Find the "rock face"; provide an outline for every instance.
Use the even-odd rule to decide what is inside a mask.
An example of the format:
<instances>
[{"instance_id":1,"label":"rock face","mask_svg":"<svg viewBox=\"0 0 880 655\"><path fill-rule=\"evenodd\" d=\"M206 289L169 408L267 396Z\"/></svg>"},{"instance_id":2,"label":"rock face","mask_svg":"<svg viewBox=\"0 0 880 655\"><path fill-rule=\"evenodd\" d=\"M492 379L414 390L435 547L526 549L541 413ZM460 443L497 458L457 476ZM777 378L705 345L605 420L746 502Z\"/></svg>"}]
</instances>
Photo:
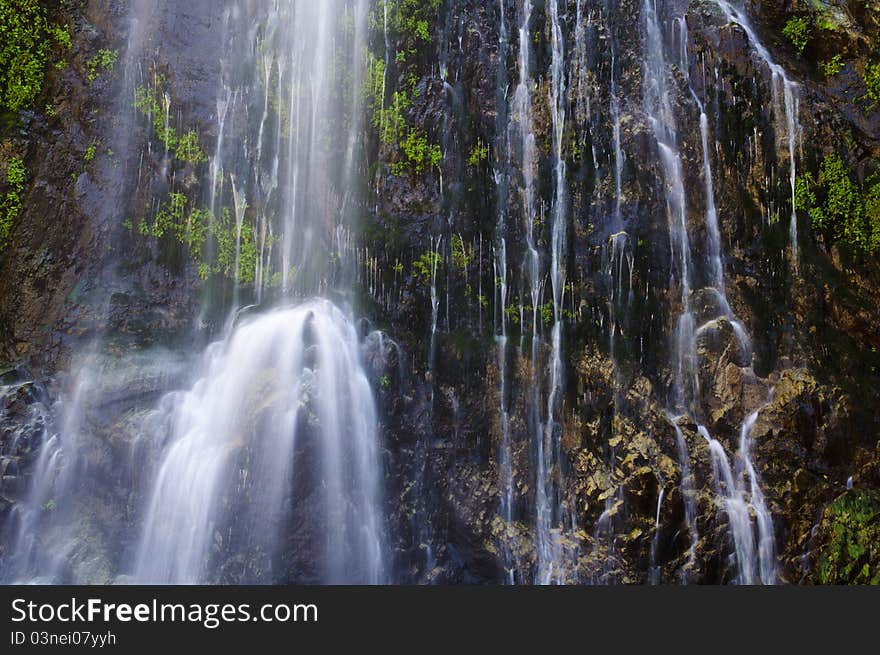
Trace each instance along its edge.
<instances>
[{"instance_id":1,"label":"rock face","mask_svg":"<svg viewBox=\"0 0 880 655\"><path fill-rule=\"evenodd\" d=\"M561 416L562 476L578 526L566 535L576 545L571 578L586 582L734 581L728 518L713 489L713 464L697 421L733 455L740 447L740 429L750 413L759 410L751 435L753 459L772 515L784 582L817 581L818 517L865 461L871 461L877 439L876 358L867 326L878 313L877 269L870 258L844 265L801 215L798 271L791 270L786 218L791 204L781 81L762 58L745 30L727 20L716 2L667 3L664 14L681 151L696 285L689 299L697 328L693 355L698 393L690 418L674 425L669 416L679 298L670 284L669 237L661 171L645 113L643 81L644 13L640 2L603 8L580 35L575 2L563 4L568 97L564 143L569 233L565 346L566 393ZM404 430L429 429L437 464L428 469L443 498L457 499L440 511L451 527L435 538L437 548L480 542L501 571L513 561L526 581L534 567L535 449L530 380L546 363L550 323L536 327L543 344L534 351L525 264L522 195L526 171L520 169L513 96L518 77L516 29L523 16L519 2L489 9L482 3L455 2L440 19L440 43L417 51L433 50L450 73L442 90L434 85L429 56L405 57L396 78L416 80L419 91L408 119L444 146L439 169L417 175L388 169L401 156L392 143L378 142L375 153L377 213L373 249L386 264L392 300L367 305L416 358L431 346L430 284L405 265L430 248L432 235L443 234L447 245L438 283L440 303L436 366L415 367L435 390L433 409L424 407ZM780 34L788 18L809 8L758 2L750 11L756 34L799 83L799 170L809 170L848 133L869 162L878 156L877 113L858 109L837 91L845 78L855 85L866 53L862 37L876 31L875 21L849 2L837 7L845 26L834 32L851 59L838 78L824 79L812 67L832 52L816 40L800 58ZM529 23L532 118L538 154L536 192L545 205L536 238L543 253L550 245L549 215L554 203L552 137L552 15L543 2ZM727 298L700 284L708 251L698 97L708 113L713 180ZM611 68L615 57L623 160L616 222ZM503 521L505 463L499 451L508 431L516 502L513 521ZM508 296L499 301L499 239L505 238ZM688 38L686 61L674 64L683 29L671 19L684 15ZM400 414L403 403L424 403L417 395L384 394ZM391 33L393 53L411 45L406 34ZM479 143L491 144L485 162L470 156ZM496 512L486 512L485 488L495 494ZM503 321L509 350L498 359ZM507 421L499 420L499 407L508 407Z\"/></svg>"},{"instance_id":2,"label":"rock face","mask_svg":"<svg viewBox=\"0 0 880 655\"><path fill-rule=\"evenodd\" d=\"M792 190L786 100L782 84L743 27L727 19L719 1L660 2L670 110L674 114L691 259L689 290L683 294L668 201L670 184L647 104L645 3L578 1L535 2L525 31L529 52L523 76L519 36L525 2L451 0L403 10L390 2L392 22L378 20L381 1L371 6L370 72L383 63L380 89L366 89L359 241L364 253L353 298L357 313L382 330L365 339L365 358L381 413L388 517L396 581L411 583L533 583L548 551L562 570L556 581L588 583L724 583L736 581L735 543L706 432L723 447L737 470L743 424L757 411L748 436L752 463L773 524L780 581L794 583L877 583L880 570L875 529L880 478L880 336L880 272L875 258L833 241L799 211L796 252L791 247ZM145 493L133 458L155 458L151 422L158 397L185 377L186 357L221 328L213 323L231 300L226 288L204 283L187 255L124 224L160 204L174 183L196 198L210 181L210 164L168 163L148 125L131 111L132 71L162 71L182 122L197 127L207 153L217 141L218 9L212 2L154 9L141 43L116 4L94 1L65 15L75 28L70 67L51 75L44 96L56 115L33 112L22 131L4 133L4 149L26 153L30 178L9 247L0 254L0 354L12 368L0 380L0 520L10 517L25 493L55 400L70 396L63 372L98 334L102 365L119 373L84 421L91 480L78 503L92 508L77 526L80 546L68 559L66 579L104 582L126 569ZM812 2L749 2L743 11L769 54L797 84L796 176L817 171L825 154L843 151L861 183L880 167L880 111L861 100L880 21L870 2L831 2L833 23L799 55L781 33L787 19L814 11ZM290 518L283 580L313 582L315 541L307 503ZM86 62L105 46L123 49L126 65L89 84ZM264 564L225 558L222 534L216 543L217 581L235 583ZM558 210L565 225L561 302L553 303L554 219ZM714 278L708 182L720 232L723 294ZM675 400L681 361L690 367L688 402ZM540 297L533 295L529 256L532 245L539 254ZM841 52L840 73L826 77L817 66ZM678 338L686 305L693 318L686 349ZM547 533L539 535L545 490L552 491ZM555 450L543 479L535 473L545 445ZM552 71L562 42L564 93ZM95 160L82 158L95 139L103 144ZM306 498L318 488L307 476L299 480ZM709 150L703 151L701 112L706 116ZM443 155L435 162L425 153L434 145ZM388 139L389 120L404 126ZM560 354L561 376L553 377L555 355ZM527 95L528 119L516 93ZM245 134L234 125L224 138Z\"/></svg>"}]
</instances>

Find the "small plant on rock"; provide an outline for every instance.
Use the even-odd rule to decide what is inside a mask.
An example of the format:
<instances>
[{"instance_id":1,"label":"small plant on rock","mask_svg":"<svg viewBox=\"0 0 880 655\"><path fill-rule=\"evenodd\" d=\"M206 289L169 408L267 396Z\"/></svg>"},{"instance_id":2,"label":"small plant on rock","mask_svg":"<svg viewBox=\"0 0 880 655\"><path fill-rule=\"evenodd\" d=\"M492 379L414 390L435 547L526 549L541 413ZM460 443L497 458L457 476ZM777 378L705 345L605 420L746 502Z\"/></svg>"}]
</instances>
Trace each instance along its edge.
<instances>
[{"instance_id":1,"label":"small plant on rock","mask_svg":"<svg viewBox=\"0 0 880 655\"><path fill-rule=\"evenodd\" d=\"M9 189L0 202L0 247L4 246L11 232L13 223L20 212L22 205L22 194L27 171L21 158L15 157L8 161L6 173L6 182Z\"/></svg>"},{"instance_id":2,"label":"small plant on rock","mask_svg":"<svg viewBox=\"0 0 880 655\"><path fill-rule=\"evenodd\" d=\"M807 20L801 17L792 17L787 22L783 29L783 34L792 44L799 54L803 53L812 38L812 29Z\"/></svg>"},{"instance_id":3,"label":"small plant on rock","mask_svg":"<svg viewBox=\"0 0 880 655\"><path fill-rule=\"evenodd\" d=\"M100 49L97 54L90 59L86 64L87 72L87 76L90 82L95 81L103 72L111 70L117 62L118 58L118 50Z\"/></svg>"}]
</instances>

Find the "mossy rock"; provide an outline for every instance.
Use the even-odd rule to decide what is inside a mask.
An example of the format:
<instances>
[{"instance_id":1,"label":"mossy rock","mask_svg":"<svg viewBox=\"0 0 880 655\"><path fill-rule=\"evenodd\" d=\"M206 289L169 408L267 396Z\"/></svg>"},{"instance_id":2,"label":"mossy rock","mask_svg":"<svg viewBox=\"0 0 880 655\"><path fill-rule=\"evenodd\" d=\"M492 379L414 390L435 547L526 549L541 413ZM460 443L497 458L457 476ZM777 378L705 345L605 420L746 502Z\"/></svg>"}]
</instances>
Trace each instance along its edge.
<instances>
[{"instance_id":1,"label":"mossy rock","mask_svg":"<svg viewBox=\"0 0 880 655\"><path fill-rule=\"evenodd\" d=\"M825 509L820 527L821 545L818 550L816 578L820 584L865 584L880 585L880 491L848 491L836 499Z\"/></svg>"}]
</instances>

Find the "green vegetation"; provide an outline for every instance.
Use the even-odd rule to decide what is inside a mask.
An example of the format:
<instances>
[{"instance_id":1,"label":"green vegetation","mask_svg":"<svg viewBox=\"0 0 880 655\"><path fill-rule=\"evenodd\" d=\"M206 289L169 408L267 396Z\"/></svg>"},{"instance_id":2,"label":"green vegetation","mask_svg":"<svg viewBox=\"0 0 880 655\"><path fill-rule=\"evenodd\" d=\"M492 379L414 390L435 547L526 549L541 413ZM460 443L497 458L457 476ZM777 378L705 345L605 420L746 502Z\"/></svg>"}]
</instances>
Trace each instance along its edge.
<instances>
[{"instance_id":1,"label":"green vegetation","mask_svg":"<svg viewBox=\"0 0 880 655\"><path fill-rule=\"evenodd\" d=\"M874 252L880 249L880 180L872 180L862 190L852 179L849 171L839 154L833 154L825 157L821 164L818 180L809 172L797 179L796 194L796 208L808 213L814 226L828 235L832 240L845 243L861 251Z\"/></svg>"},{"instance_id":2,"label":"green vegetation","mask_svg":"<svg viewBox=\"0 0 880 655\"><path fill-rule=\"evenodd\" d=\"M863 80L867 90L864 98L868 103L870 108L872 109L880 105L880 62L866 65Z\"/></svg>"},{"instance_id":3,"label":"green vegetation","mask_svg":"<svg viewBox=\"0 0 880 655\"><path fill-rule=\"evenodd\" d=\"M370 17L370 24L373 29L381 31L385 29L386 15L388 31L394 36L407 43L412 43L417 41L430 42L431 38L429 18L436 17L442 0L378 0L375 8Z\"/></svg>"},{"instance_id":4,"label":"green vegetation","mask_svg":"<svg viewBox=\"0 0 880 655\"><path fill-rule=\"evenodd\" d=\"M193 129L181 134L177 141L175 152L176 157L182 161L195 164L207 161L207 158L201 149L198 140L198 135Z\"/></svg>"},{"instance_id":5,"label":"green vegetation","mask_svg":"<svg viewBox=\"0 0 880 655\"><path fill-rule=\"evenodd\" d=\"M97 149L101 142L96 139L93 139L87 148L84 154L83 158L86 163L91 162L94 158L96 154Z\"/></svg>"},{"instance_id":6,"label":"green vegetation","mask_svg":"<svg viewBox=\"0 0 880 655\"><path fill-rule=\"evenodd\" d=\"M4 248L11 232L13 223L20 212L22 205L22 194L27 171L21 158L16 157L9 160L6 171L6 182L9 188L0 201L0 248Z\"/></svg>"},{"instance_id":7,"label":"green vegetation","mask_svg":"<svg viewBox=\"0 0 880 655\"><path fill-rule=\"evenodd\" d=\"M479 138L477 142L473 147L468 157L467 162L469 166L476 167L480 164L488 159L489 149L487 145L482 142Z\"/></svg>"},{"instance_id":8,"label":"green vegetation","mask_svg":"<svg viewBox=\"0 0 880 655\"><path fill-rule=\"evenodd\" d=\"M3 0L0 4L0 109L14 112L29 106L40 92L42 87L47 58L52 42L46 38L46 19L45 10L39 0Z\"/></svg>"},{"instance_id":9,"label":"green vegetation","mask_svg":"<svg viewBox=\"0 0 880 655\"><path fill-rule=\"evenodd\" d=\"M87 75L90 82L95 81L103 72L112 70L118 60L118 50L101 49L86 63Z\"/></svg>"},{"instance_id":10,"label":"green vegetation","mask_svg":"<svg viewBox=\"0 0 880 655\"><path fill-rule=\"evenodd\" d=\"M466 271L472 258L473 252L472 248L469 249L460 235L453 234L451 241L452 255L453 263L458 270Z\"/></svg>"},{"instance_id":11,"label":"green vegetation","mask_svg":"<svg viewBox=\"0 0 880 655\"><path fill-rule=\"evenodd\" d=\"M400 176L408 172L419 175L432 168L438 167L442 159L442 152L440 146L430 142L422 131L408 126L403 114L412 107L412 99L418 95L418 91L415 87L415 77L409 80L410 89L394 91L386 105L383 107L385 78L385 62L370 55L368 70L364 91L368 101L372 119L372 125L379 133L382 144L391 151L396 160L391 162L392 174Z\"/></svg>"},{"instance_id":12,"label":"green vegetation","mask_svg":"<svg viewBox=\"0 0 880 655\"><path fill-rule=\"evenodd\" d=\"M48 29L49 33L54 41L65 50L70 51L72 48L72 40L68 25L51 25Z\"/></svg>"},{"instance_id":13,"label":"green vegetation","mask_svg":"<svg viewBox=\"0 0 880 655\"><path fill-rule=\"evenodd\" d=\"M880 584L880 496L875 492L858 492L850 491L837 498L825 511L822 526L828 540L821 546L818 561L819 581L823 584Z\"/></svg>"},{"instance_id":14,"label":"green vegetation","mask_svg":"<svg viewBox=\"0 0 880 655\"><path fill-rule=\"evenodd\" d=\"M414 31L417 36L422 40L428 43L431 39L429 30L428 21L426 20L416 20L414 27L415 27Z\"/></svg>"},{"instance_id":15,"label":"green vegetation","mask_svg":"<svg viewBox=\"0 0 880 655\"><path fill-rule=\"evenodd\" d=\"M46 69L53 47L57 49L60 56L55 67L62 70L67 65L66 56L72 48L72 39L69 27L48 22L46 5L52 4L38 0L0 0L0 112L15 112L29 107L42 90Z\"/></svg>"},{"instance_id":16,"label":"green vegetation","mask_svg":"<svg viewBox=\"0 0 880 655\"><path fill-rule=\"evenodd\" d=\"M134 107L141 114L151 120L153 128L158 138L163 144L168 152L172 152L178 160L195 165L207 161L207 157L199 145L197 133L192 129L180 135L170 124L169 116L170 108L166 111L160 103L159 99L164 82L164 77L157 75L155 86L151 88L141 87L136 88Z\"/></svg>"},{"instance_id":17,"label":"green vegetation","mask_svg":"<svg viewBox=\"0 0 880 655\"><path fill-rule=\"evenodd\" d=\"M391 381L388 375L382 375L379 380L379 384L382 389L388 389L391 385Z\"/></svg>"},{"instance_id":18,"label":"green vegetation","mask_svg":"<svg viewBox=\"0 0 880 655\"><path fill-rule=\"evenodd\" d=\"M41 505L41 509L44 511L52 511L56 509L57 505L55 499L50 499Z\"/></svg>"},{"instance_id":19,"label":"green vegetation","mask_svg":"<svg viewBox=\"0 0 880 655\"><path fill-rule=\"evenodd\" d=\"M844 63L841 54L836 54L829 60L820 62L819 66L825 76L830 78L838 74L844 68Z\"/></svg>"},{"instance_id":20,"label":"green vegetation","mask_svg":"<svg viewBox=\"0 0 880 655\"><path fill-rule=\"evenodd\" d=\"M791 43L798 52L802 54L812 38L812 29L807 20L801 17L792 17L787 22L783 29L783 34Z\"/></svg>"},{"instance_id":21,"label":"green vegetation","mask_svg":"<svg viewBox=\"0 0 880 655\"><path fill-rule=\"evenodd\" d=\"M422 279L425 283L430 283L434 270L443 264L443 257L437 252L432 252L423 253L418 259L413 262L413 272L416 277Z\"/></svg>"},{"instance_id":22,"label":"green vegetation","mask_svg":"<svg viewBox=\"0 0 880 655\"><path fill-rule=\"evenodd\" d=\"M204 280L215 274L234 280L236 273L236 261L238 261L238 281L242 284L254 283L258 253L253 227L248 221L242 220L240 236L232 210L224 206L218 219L207 209L191 207L188 199L183 193L170 193L167 200L160 207L151 224L145 218L140 221L138 230L141 235L157 238L173 237L177 242L187 247L193 259L197 262L199 274Z\"/></svg>"},{"instance_id":23,"label":"green vegetation","mask_svg":"<svg viewBox=\"0 0 880 655\"><path fill-rule=\"evenodd\" d=\"M387 146L397 146L405 137L408 130L403 114L412 106L411 95L405 91L394 91L385 104L385 81L386 71L384 61L375 58L370 55L369 72L365 84L365 93L369 101L368 105L371 113L373 126L378 130L383 144Z\"/></svg>"},{"instance_id":24,"label":"green vegetation","mask_svg":"<svg viewBox=\"0 0 880 655\"><path fill-rule=\"evenodd\" d=\"M388 34L396 46L394 61L399 66L397 78L401 80L400 88L394 88L387 78L385 61L368 52L367 75L364 84L364 96L370 112L372 125L377 131L390 163L391 172L399 177L405 174L421 175L440 165L443 154L439 145L432 143L425 131L409 125L406 116L419 96L418 77L411 67L415 61L419 45L430 41L430 20L435 16L441 0L380 0L371 13L371 25L374 30L384 31L387 23Z\"/></svg>"},{"instance_id":25,"label":"green vegetation","mask_svg":"<svg viewBox=\"0 0 880 655\"><path fill-rule=\"evenodd\" d=\"M442 159L442 152L439 145L431 144L420 130L409 129L406 138L399 144L405 158L397 162L392 163L391 168L394 175L402 175L408 170L417 175L421 174L430 168L438 167Z\"/></svg>"}]
</instances>

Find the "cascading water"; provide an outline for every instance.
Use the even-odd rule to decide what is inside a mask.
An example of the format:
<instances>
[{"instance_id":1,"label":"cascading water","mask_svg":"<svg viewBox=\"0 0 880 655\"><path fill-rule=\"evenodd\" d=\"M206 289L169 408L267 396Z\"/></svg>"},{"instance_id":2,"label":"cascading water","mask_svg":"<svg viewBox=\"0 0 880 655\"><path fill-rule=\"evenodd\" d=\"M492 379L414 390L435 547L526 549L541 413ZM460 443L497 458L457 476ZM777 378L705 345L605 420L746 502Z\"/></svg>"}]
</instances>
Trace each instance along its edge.
<instances>
[{"instance_id":1,"label":"cascading water","mask_svg":"<svg viewBox=\"0 0 880 655\"><path fill-rule=\"evenodd\" d=\"M741 427L739 447L733 469L722 445L710 436L704 425L697 428L709 447L717 495L721 500L719 509L723 509L726 515L734 548L734 562L737 572L735 581L739 584L752 585L760 583L767 585L776 583L778 577L773 524L760 487L760 481L750 458L750 445L751 431L758 417L759 409L748 416ZM753 513L755 517L755 525L751 524Z\"/></svg>"},{"instance_id":2,"label":"cascading water","mask_svg":"<svg viewBox=\"0 0 880 655\"><path fill-rule=\"evenodd\" d=\"M528 391L529 432L533 440L535 457L535 539L536 557L534 581L543 584L566 582L567 576L560 532L574 530L575 519L567 504L562 486L563 464L560 447L561 433L560 415L564 381L562 342L564 323L563 313L566 279L567 224L568 220L566 161L563 152L568 96L565 41L563 31L564 13L558 1L546 5L549 23L551 57L547 103L550 107L554 190L550 214L549 277L552 300L552 320L546 320L543 310L546 276L542 268L536 225L543 219L543 203L539 208L537 178L538 154L532 111L534 81L530 75L533 63L530 29L534 9L530 0L525 0L519 4L517 53L519 79L513 94L508 131L500 138L507 138L507 152L513 142L521 181L519 190L524 240L520 303L521 345L525 343L527 322L531 322L531 387ZM541 325L552 323L547 355ZM503 272L502 295L506 295L507 277ZM531 316L526 316L526 285ZM501 243L505 261L508 244ZM504 439L509 448L509 433Z\"/></svg>"},{"instance_id":3,"label":"cascading water","mask_svg":"<svg viewBox=\"0 0 880 655\"><path fill-rule=\"evenodd\" d=\"M744 31L752 47L770 71L772 78L771 82L774 104L774 111L779 112L780 105L784 116L786 141L789 163L789 178L791 194L791 209L789 229L792 267L796 273L798 269L798 238L796 197L796 182L797 178L796 159L800 130L798 85L788 75L785 69L774 61L769 52L760 40L745 12L726 0L713 0L728 21L737 25ZM780 84L782 93L781 104L780 101Z\"/></svg>"},{"instance_id":4,"label":"cascading water","mask_svg":"<svg viewBox=\"0 0 880 655\"><path fill-rule=\"evenodd\" d=\"M518 44L518 82L513 95L510 127L516 134L510 141L515 143L522 183L520 202L522 207L522 230L525 237L525 246L522 265L523 273L520 283L522 290L528 283L532 309L532 337L531 360L533 368L530 391L530 431L536 441L537 459L535 508L536 514L536 538L538 553L536 577L544 576L550 565L547 553L549 534L546 500L546 472L544 460L544 435L540 417L541 379L538 362L539 350L538 320L543 284L543 279L540 273L540 257L535 240L536 202L535 180L537 161L535 137L532 121L532 81L530 76L531 56L530 24L533 9L531 0L522 0L519 7ZM522 301L520 305L522 330L521 349L524 344L525 334L524 313Z\"/></svg>"},{"instance_id":5,"label":"cascading water","mask_svg":"<svg viewBox=\"0 0 880 655\"><path fill-rule=\"evenodd\" d=\"M794 188L800 132L798 86L761 43L744 9L722 0L696 13L681 0L645 0L625 7L610 0L500 0L489 3L405 3L392 0L231 0L194 10L217 48L188 66L172 66L160 50L145 54L153 22L174 24L179 14L137 0L132 9L137 36L126 53L124 106L143 128L135 198L155 221L168 193L187 197L186 240L198 240L197 213L205 219L205 249L129 229L133 247L161 272L174 259L188 304L169 336L135 326L149 346L127 340L102 346L100 325L80 345L61 401L38 416L40 448L20 456L29 468L11 504L1 495L0 578L12 581L207 583L482 581L541 584L729 580L742 584L779 582L772 508L781 507L769 467L766 500L751 446L772 414L754 406L778 378L756 372L789 346L750 340L749 294L767 281L749 265L750 207L733 216L730 199L745 189L757 206L769 195L788 196L788 183L753 179L782 161ZM752 111L754 138L772 122L778 158L756 152L734 181L739 133L734 112L747 85L730 90L723 52L709 65L717 24L727 22L748 45L757 78L753 91L773 96L772 112ZM120 400L104 381L105 349L154 357L153 344L173 348L167 363L188 371L149 379L143 362L131 377L138 390ZM202 153L197 163L181 161L166 136L190 122ZM138 82L156 96L147 113L130 107ZM125 507L94 522L82 500ZM791 208L791 264L797 268L797 215ZM0 470L15 470L21 462L0 451ZM132 290L106 285L122 304ZM139 310L113 308L127 322ZM727 565L702 560L729 554Z\"/></svg>"},{"instance_id":6,"label":"cascading water","mask_svg":"<svg viewBox=\"0 0 880 655\"><path fill-rule=\"evenodd\" d=\"M681 312L675 334L675 371L673 405L678 411L693 417L701 414L696 402L700 394L698 370L697 340L703 333L717 328L721 319L730 324L739 343L741 358L747 361L751 355L751 342L745 329L734 316L725 293L723 261L709 145L709 124L704 105L691 84L687 42L688 36L686 19L680 16L671 23L677 29L679 42L678 65L687 82L689 94L699 109L700 141L705 204L707 288L715 298L718 315L697 328L691 304L692 286L692 254L687 222L686 193L674 114L669 100L667 62L663 37L655 4L646 0L643 9L646 19L646 105L654 130L666 183L666 194L674 272L678 263L678 278L674 280L680 287ZM755 510L762 550L760 558L762 574L759 580L767 585L775 582L775 552L772 519L763 504L763 498L753 466L749 458L748 436L758 414L756 410L743 423L738 458L749 472L751 504L746 499L741 476L735 486L723 447L701 424L699 431L709 444L718 495L724 497L731 534L736 546L735 551L740 583L751 584L756 580L753 571L758 555L752 541L750 508ZM694 548L698 538L687 444L675 417L670 418L676 433L681 475L681 488L685 506L685 519L691 541L687 563L680 573L685 582L694 563ZM783 70L764 57L773 70L774 78L782 76L787 96L792 90ZM720 2L729 20L740 20L727 3ZM792 245L796 262L796 243ZM793 213L792 226L797 221Z\"/></svg>"},{"instance_id":7,"label":"cascading water","mask_svg":"<svg viewBox=\"0 0 880 655\"><path fill-rule=\"evenodd\" d=\"M563 387L562 339L563 321L562 311L566 272L565 259L567 235L566 166L562 151L567 97L564 66L565 50L558 3L552 0L549 5L552 59L550 68L551 86L550 98L555 187L551 221L551 248L550 275L553 300L553 320L546 415L546 420L538 449L536 503L537 529L537 581L543 584L563 582L565 574L560 565L563 557L559 538L550 533L558 525L571 529L572 517L565 509L557 481L561 473L562 459L560 449L561 429L559 417ZM537 297L533 296L533 302L538 303Z\"/></svg>"},{"instance_id":8,"label":"cascading water","mask_svg":"<svg viewBox=\"0 0 880 655\"><path fill-rule=\"evenodd\" d=\"M645 26L645 43L644 82L645 106L653 131L663 172L671 254L670 281L678 285L680 302L682 307L675 332L675 357L674 403L678 408L687 409L699 394L699 384L696 373L696 354L693 348L694 318L690 310L691 278L691 247L687 228L686 199L681 154L679 148L676 122L668 87L668 64L659 20L654 2L645 0L643 7Z\"/></svg>"},{"instance_id":9,"label":"cascading water","mask_svg":"<svg viewBox=\"0 0 880 655\"><path fill-rule=\"evenodd\" d=\"M205 355L203 376L189 391L172 393L162 402L168 415L167 444L156 478L136 559L134 580L141 583L204 583L218 580L217 558L247 557L246 581L265 582L283 580L290 574L276 568L288 522L301 521L315 534L316 579L327 583L350 582L377 584L386 578L376 414L368 381L361 368L359 337L343 313L327 300L315 300L244 322L224 341L212 345ZM305 515L297 505L307 502L310 507Z\"/></svg>"},{"instance_id":10,"label":"cascading water","mask_svg":"<svg viewBox=\"0 0 880 655\"><path fill-rule=\"evenodd\" d=\"M103 232L107 213L114 215L140 177L143 158L142 146L132 138L135 116L131 103L137 82L142 80L141 60L156 24L155 5L147 0L135 0L130 6L125 54L120 65L122 82L111 100L111 120L100 129L107 146L128 158L124 166L114 166L115 176L106 182L113 190L105 205L95 209L92 228L102 235L97 260L104 262L104 269L85 285L97 298L92 314L79 329L85 336L72 358L58 400L50 407L41 408L40 422L42 435L23 501L16 506L8 523L2 527L0 551L6 561L0 565L0 580L5 582L62 584L90 580L98 575L101 581L112 580L111 572L94 570L93 563L99 559L91 546L82 544L82 534L91 528L91 517L83 515L81 491L91 477L100 477L100 472L92 470L95 441L90 413L101 404L106 389L115 387L113 356L105 346L105 333L111 312L112 294L130 291L119 278L115 253L119 234ZM162 98L162 120L167 130L172 120L168 98ZM167 364L166 373L175 367L157 355L154 364L160 369ZM147 364L144 368L145 377L162 375ZM167 150L162 160L162 167L167 166Z\"/></svg>"},{"instance_id":11,"label":"cascading water","mask_svg":"<svg viewBox=\"0 0 880 655\"><path fill-rule=\"evenodd\" d=\"M60 426L52 426L50 410L41 404L34 407L32 420L39 426L41 445L34 467L32 484L24 501L16 510L3 528L17 535L11 545L8 559L0 573L4 582L17 583L57 583L64 580L66 560L75 545L68 532L69 519L75 511L75 487L80 469L80 436L84 394L88 393L91 380L87 374L91 358L76 368L81 375L74 380L65 406L52 408L63 417Z\"/></svg>"},{"instance_id":12,"label":"cascading water","mask_svg":"<svg viewBox=\"0 0 880 655\"><path fill-rule=\"evenodd\" d=\"M245 569L240 578L254 582L273 582L310 574L286 570L278 554L288 547L283 538L292 522L311 536L302 546L309 548L312 581L381 584L387 574L376 410L361 360L358 335L346 315L328 300L315 300L245 320L205 353L202 376L188 392L174 392L162 401L169 415L166 443L154 481L135 562L134 579L145 583L195 583L220 580L231 562ZM264 110L228 116L236 121L263 115L256 127L257 145L219 144L213 167L229 176L234 207L236 290L242 266L242 228L248 203L243 192L257 198L261 207L277 207L282 298L329 289L338 271L330 264L347 256L337 228L343 224L358 125L357 94L362 77L357 56L364 39L365 3L344 1L318 3L292 0L267 8L256 2L237 2L228 10L243 53L261 52L259 59L237 61L235 47L223 68L228 79L222 86L238 84L244 99L255 84L267 85L258 96ZM332 63L339 58L351 64L349 115L335 105L339 96L347 97ZM265 105L270 94L280 108L274 144L265 128ZM334 140L330 118L347 119L349 131ZM258 289L266 284L271 265L267 252L259 267ZM339 30L338 17L347 16L348 35ZM224 103L221 122L232 109ZM341 151L341 167L332 157Z\"/></svg>"},{"instance_id":13,"label":"cascading water","mask_svg":"<svg viewBox=\"0 0 880 655\"><path fill-rule=\"evenodd\" d=\"M507 110L508 76L505 58L500 56L496 72L496 102L499 109L495 127L496 137L497 162L492 174L497 192L498 217L496 228L497 240L494 248L493 267L495 320L495 343L497 348L499 412L501 431L498 450L499 474L499 485L502 490L500 506L500 514L507 528L514 519L514 491L515 487L509 406L508 355L508 318L505 309L508 305L507 219L510 169L510 135ZM499 53L506 53L509 45L507 18L505 12L505 0L498 0L499 37L498 47ZM506 581L513 585L520 575L518 563L510 546L504 543L504 558L507 571Z\"/></svg>"}]
</instances>

